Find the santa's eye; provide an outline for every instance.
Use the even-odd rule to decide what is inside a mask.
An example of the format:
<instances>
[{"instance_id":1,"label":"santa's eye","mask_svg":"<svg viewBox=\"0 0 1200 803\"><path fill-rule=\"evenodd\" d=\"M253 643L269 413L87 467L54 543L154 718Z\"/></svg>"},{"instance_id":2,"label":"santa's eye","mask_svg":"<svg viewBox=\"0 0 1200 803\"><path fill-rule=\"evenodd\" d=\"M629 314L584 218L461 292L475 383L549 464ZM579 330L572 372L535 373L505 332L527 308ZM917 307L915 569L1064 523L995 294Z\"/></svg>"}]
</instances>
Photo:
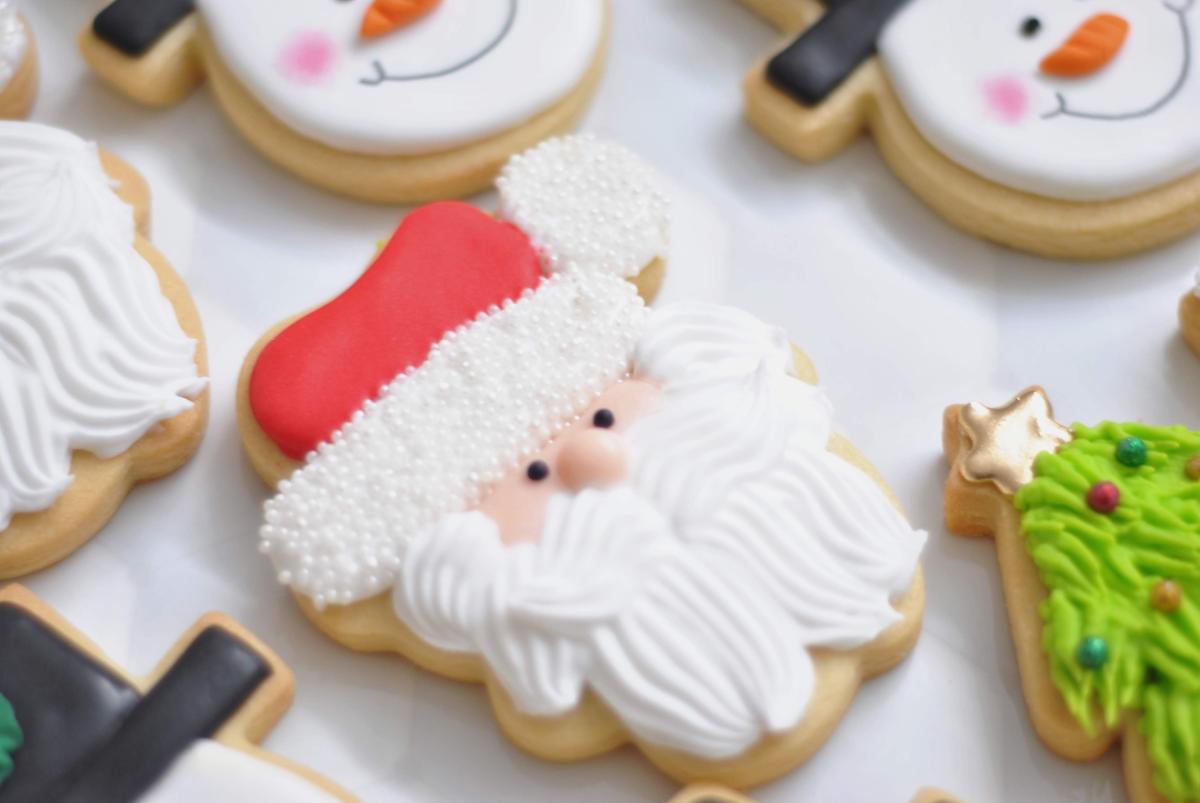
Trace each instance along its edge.
<instances>
[{"instance_id":1,"label":"santa's eye","mask_svg":"<svg viewBox=\"0 0 1200 803\"><path fill-rule=\"evenodd\" d=\"M1037 35L1041 29L1042 25L1041 21L1037 18L1032 16L1024 19L1021 24L1019 29L1022 36L1026 38L1031 38Z\"/></svg>"},{"instance_id":2,"label":"santa's eye","mask_svg":"<svg viewBox=\"0 0 1200 803\"><path fill-rule=\"evenodd\" d=\"M541 460L537 460L532 462L528 465L526 474L529 479L536 482L540 482L548 477L550 472L550 468L546 462Z\"/></svg>"},{"instance_id":3,"label":"santa's eye","mask_svg":"<svg viewBox=\"0 0 1200 803\"><path fill-rule=\"evenodd\" d=\"M593 423L595 427L607 429L612 427L615 423L615 416L612 411L606 408L603 408L596 411L593 417Z\"/></svg>"}]
</instances>

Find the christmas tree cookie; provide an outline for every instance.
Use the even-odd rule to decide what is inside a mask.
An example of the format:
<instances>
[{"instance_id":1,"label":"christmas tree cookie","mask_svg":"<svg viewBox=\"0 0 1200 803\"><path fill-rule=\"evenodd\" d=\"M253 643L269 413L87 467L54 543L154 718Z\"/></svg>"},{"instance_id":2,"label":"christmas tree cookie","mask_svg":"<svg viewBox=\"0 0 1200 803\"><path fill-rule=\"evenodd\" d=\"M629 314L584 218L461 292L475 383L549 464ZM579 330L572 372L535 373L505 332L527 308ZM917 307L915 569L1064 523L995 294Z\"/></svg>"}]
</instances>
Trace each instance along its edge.
<instances>
[{"instance_id":1,"label":"christmas tree cookie","mask_svg":"<svg viewBox=\"0 0 1200 803\"><path fill-rule=\"evenodd\" d=\"M355 798L316 774L257 747L284 714L292 699L294 678L276 655L229 618L211 613L195 624L149 678L135 679L102 655L99 650L38 598L18 585L0 588L0 803L212 803L216 801L253 801L263 803L348 803Z\"/></svg>"},{"instance_id":2,"label":"christmas tree cookie","mask_svg":"<svg viewBox=\"0 0 1200 803\"><path fill-rule=\"evenodd\" d=\"M32 31L26 19L17 11L13 0L0 0L0 119L20 119L28 115L36 95L37 81L37 51Z\"/></svg>"},{"instance_id":3,"label":"christmas tree cookie","mask_svg":"<svg viewBox=\"0 0 1200 803\"><path fill-rule=\"evenodd\" d=\"M1137 423L1064 426L1055 421L1045 393L1035 386L998 409L975 403L946 409L943 446L950 465L945 502L948 529L958 534L995 537L1024 693L1035 730L1049 747L1066 758L1090 762L1120 742L1128 792L1134 803L1194 803L1200 799L1200 433L1180 426L1161 427Z\"/></svg>"},{"instance_id":4,"label":"christmas tree cookie","mask_svg":"<svg viewBox=\"0 0 1200 803\"><path fill-rule=\"evenodd\" d=\"M745 81L745 113L751 123L782 149L808 162L829 159L867 129L895 174L946 220L968 232L1019 249L1053 257L1102 259L1138 252L1173 240L1197 228L1200 186L1200 60L1194 52L1200 33L1200 5L1194 0L1113 0L1101 8L1070 0L1028 4L986 0L742 0L795 40L753 68Z\"/></svg>"},{"instance_id":5,"label":"christmas tree cookie","mask_svg":"<svg viewBox=\"0 0 1200 803\"><path fill-rule=\"evenodd\" d=\"M248 142L270 161L319 187L365 201L395 204L459 197L487 189L506 159L543 139L570 129L586 108L602 74L608 23L608 0L285 0L115 0L79 35L80 51L95 73L128 97L151 106L175 105L207 79L222 110Z\"/></svg>"}]
</instances>

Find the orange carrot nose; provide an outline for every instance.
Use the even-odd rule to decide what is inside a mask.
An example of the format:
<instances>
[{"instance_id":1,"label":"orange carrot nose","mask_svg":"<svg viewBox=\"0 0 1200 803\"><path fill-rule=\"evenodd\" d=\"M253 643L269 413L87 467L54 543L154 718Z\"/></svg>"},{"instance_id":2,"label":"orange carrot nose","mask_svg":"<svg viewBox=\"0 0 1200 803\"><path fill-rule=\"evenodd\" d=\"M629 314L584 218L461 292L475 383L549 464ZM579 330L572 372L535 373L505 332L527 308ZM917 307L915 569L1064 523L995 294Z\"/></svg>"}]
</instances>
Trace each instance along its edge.
<instances>
[{"instance_id":1,"label":"orange carrot nose","mask_svg":"<svg viewBox=\"0 0 1200 803\"><path fill-rule=\"evenodd\" d=\"M377 37L407 25L424 16L437 6L440 0L374 0L362 19L361 34L364 38Z\"/></svg>"},{"instance_id":2,"label":"orange carrot nose","mask_svg":"<svg viewBox=\"0 0 1200 803\"><path fill-rule=\"evenodd\" d=\"M1044 58L1040 65L1042 71L1053 76L1070 78L1083 77L1097 72L1111 61L1122 48L1129 32L1129 23L1122 17L1107 12L1093 16L1083 23L1062 46Z\"/></svg>"}]
</instances>

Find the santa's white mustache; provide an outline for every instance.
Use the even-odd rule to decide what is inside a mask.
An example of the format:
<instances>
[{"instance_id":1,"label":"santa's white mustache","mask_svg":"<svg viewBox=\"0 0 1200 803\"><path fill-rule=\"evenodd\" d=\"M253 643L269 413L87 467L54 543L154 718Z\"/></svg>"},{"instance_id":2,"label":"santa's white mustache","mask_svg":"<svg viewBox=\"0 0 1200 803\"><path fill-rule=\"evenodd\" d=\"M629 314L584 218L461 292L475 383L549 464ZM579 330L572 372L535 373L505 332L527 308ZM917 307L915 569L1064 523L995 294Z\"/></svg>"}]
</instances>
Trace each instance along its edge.
<instances>
[{"instance_id":1,"label":"santa's white mustache","mask_svg":"<svg viewBox=\"0 0 1200 803\"><path fill-rule=\"evenodd\" d=\"M660 409L629 431L636 464L630 482L617 488L555 496L548 508L540 541L503 546L495 523L478 512L450 515L412 541L393 597L397 614L426 642L446 650L479 653L522 712L538 715L558 715L577 706L585 688L591 688L637 739L714 759L736 756L768 733L792 728L803 716L815 681L809 646L849 648L868 642L899 618L889 601L909 586L922 542L864 473L826 450L829 408L819 390L765 368L744 379L670 388Z\"/></svg>"}]
</instances>

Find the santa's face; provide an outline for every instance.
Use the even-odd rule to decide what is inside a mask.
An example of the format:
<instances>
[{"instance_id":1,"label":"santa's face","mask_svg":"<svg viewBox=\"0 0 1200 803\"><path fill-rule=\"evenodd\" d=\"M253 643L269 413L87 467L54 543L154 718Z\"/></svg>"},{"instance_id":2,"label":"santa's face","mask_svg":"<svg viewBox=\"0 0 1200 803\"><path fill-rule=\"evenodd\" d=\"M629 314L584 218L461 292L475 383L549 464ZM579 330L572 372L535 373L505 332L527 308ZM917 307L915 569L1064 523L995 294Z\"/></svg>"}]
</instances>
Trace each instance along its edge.
<instances>
[{"instance_id":1,"label":"santa's face","mask_svg":"<svg viewBox=\"0 0 1200 803\"><path fill-rule=\"evenodd\" d=\"M522 123L558 102L582 80L595 58L603 36L604 14L602 0L452 0L414 4L429 9L411 19L395 14L383 0L289 0L284 9L276 0L200 0L199 9L220 57L251 95L286 125L303 135L341 150L373 154L430 153L481 139Z\"/></svg>"},{"instance_id":2,"label":"santa's face","mask_svg":"<svg viewBox=\"0 0 1200 803\"><path fill-rule=\"evenodd\" d=\"M816 683L809 647L850 649L870 641L900 618L891 603L911 582L921 542L865 473L827 451L831 410L820 391L788 375L789 348L762 328L739 340L740 315L702 306L659 315L641 346L633 378L609 387L573 424L501 482L473 512L447 515L410 543L393 597L396 613L422 640L445 650L479 653L523 712L550 717L571 710L590 687L637 739L712 759L734 757L766 736L795 726L803 716ZM711 341L683 345L714 316L728 316Z\"/></svg>"},{"instance_id":3,"label":"santa's face","mask_svg":"<svg viewBox=\"0 0 1200 803\"><path fill-rule=\"evenodd\" d=\"M1171 182L1200 168L1200 83L1194 75L1195 0L1040 0L991 0L965 3L958 0L912 0L886 28L878 46L890 81L919 131L941 152L975 173L1012 188L1066 200L1098 200L1126 196Z\"/></svg>"}]
</instances>

